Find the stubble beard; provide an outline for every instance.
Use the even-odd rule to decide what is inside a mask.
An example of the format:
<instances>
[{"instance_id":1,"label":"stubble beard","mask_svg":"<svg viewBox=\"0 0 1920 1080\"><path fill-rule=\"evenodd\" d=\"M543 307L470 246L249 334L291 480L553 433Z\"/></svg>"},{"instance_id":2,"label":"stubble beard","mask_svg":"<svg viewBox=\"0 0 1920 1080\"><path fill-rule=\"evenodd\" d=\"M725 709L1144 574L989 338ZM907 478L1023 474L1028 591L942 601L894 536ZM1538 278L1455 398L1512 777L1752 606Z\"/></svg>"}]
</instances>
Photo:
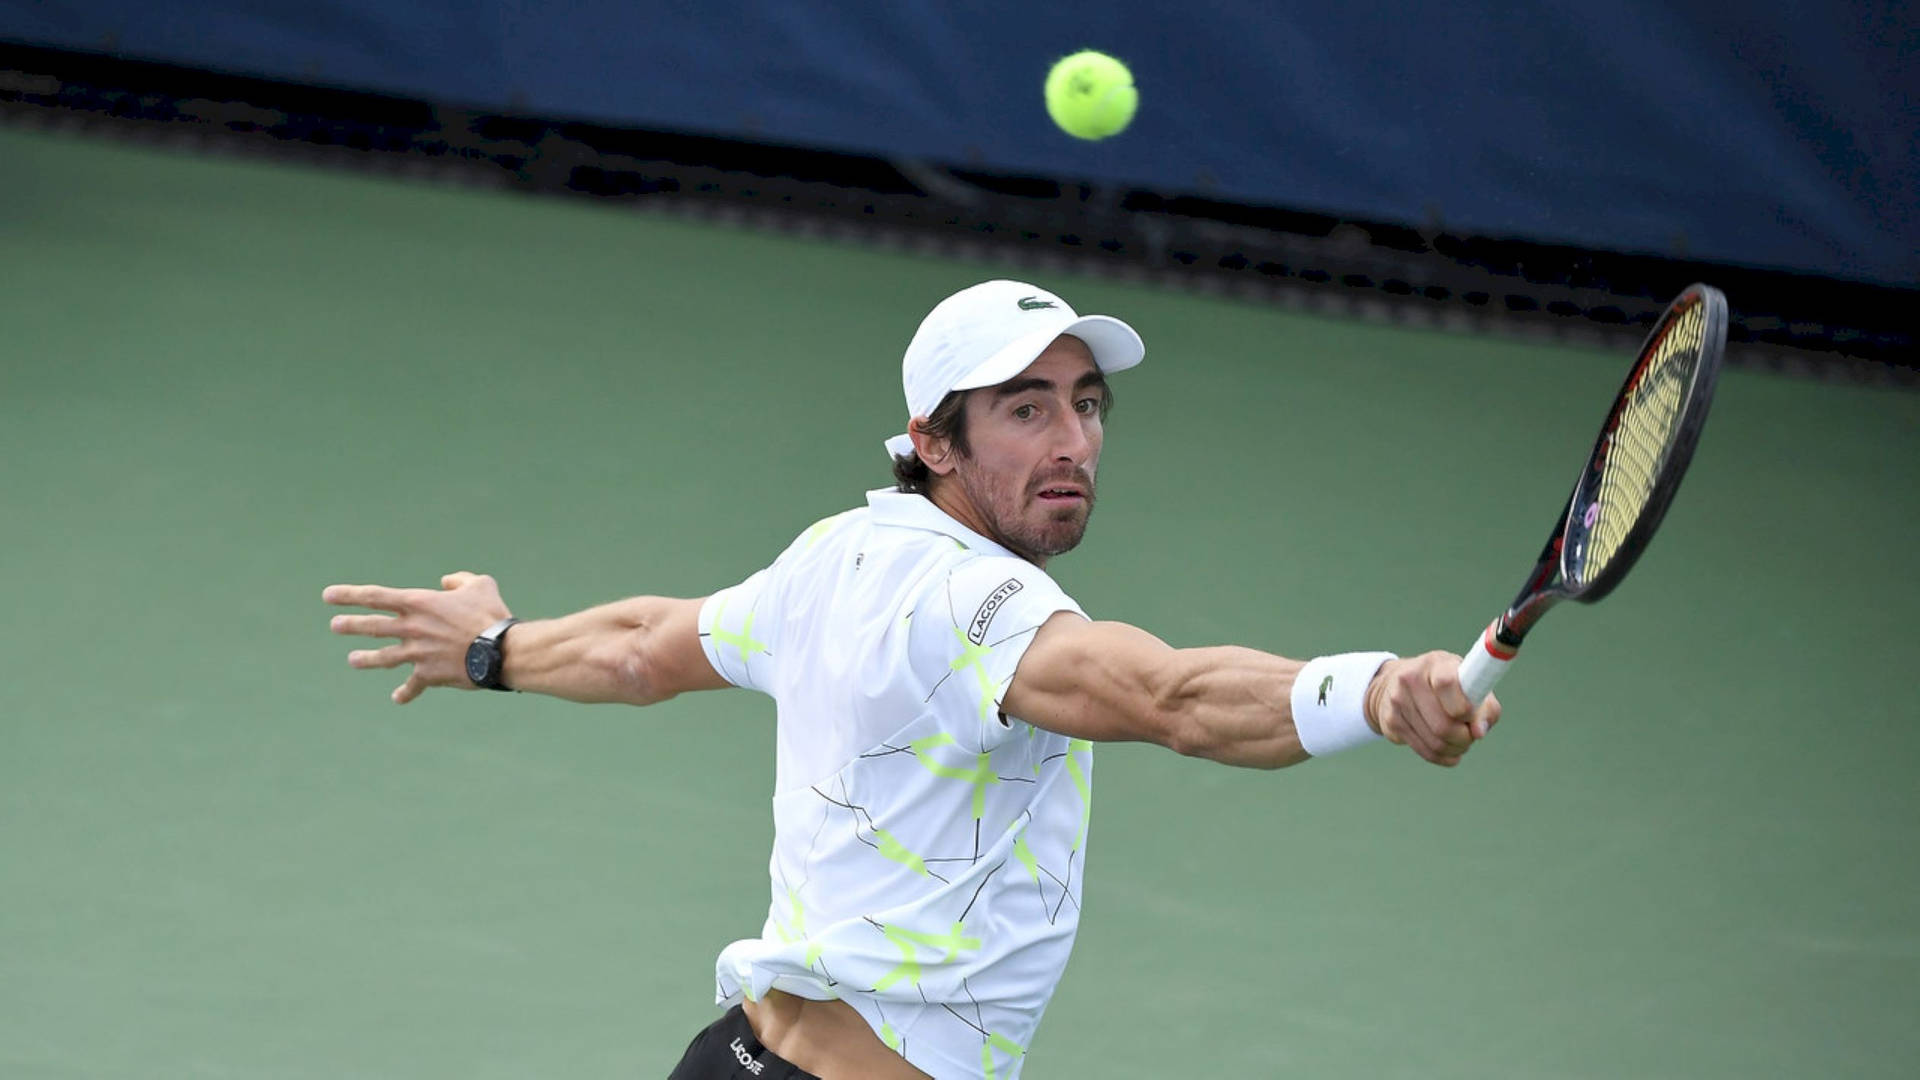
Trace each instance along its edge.
<instances>
[{"instance_id":1,"label":"stubble beard","mask_svg":"<svg viewBox=\"0 0 1920 1080\"><path fill-rule=\"evenodd\" d=\"M1070 551L1081 542L1088 527L1095 500L1094 478L1082 472L1076 477L1085 488L1086 496L1084 503L1055 508L1035 504L1024 489L1008 492L990 489L973 471L962 469L957 477L973 505L983 510L993 531L993 538L1013 552L1029 559L1053 557Z\"/></svg>"}]
</instances>

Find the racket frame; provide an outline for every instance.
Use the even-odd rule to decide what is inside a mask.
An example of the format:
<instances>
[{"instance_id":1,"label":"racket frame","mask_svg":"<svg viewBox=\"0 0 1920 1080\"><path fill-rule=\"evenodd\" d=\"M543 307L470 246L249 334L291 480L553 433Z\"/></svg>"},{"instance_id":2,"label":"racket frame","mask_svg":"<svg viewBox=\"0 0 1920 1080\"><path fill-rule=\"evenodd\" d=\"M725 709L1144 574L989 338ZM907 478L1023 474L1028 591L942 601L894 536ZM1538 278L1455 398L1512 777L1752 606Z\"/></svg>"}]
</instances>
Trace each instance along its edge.
<instances>
[{"instance_id":1,"label":"racket frame","mask_svg":"<svg viewBox=\"0 0 1920 1080\"><path fill-rule=\"evenodd\" d=\"M1563 600L1594 603L1611 593L1639 558L1663 519L1691 461L1713 397L1722 360L1728 317L1725 296L1714 287L1696 282L1684 290L1670 303L1645 339L1635 363L1614 400L1581 475L1524 585L1509 608L1494 620L1463 659L1461 679L1471 701L1482 701L1513 659L1526 636L1548 610ZM1660 465L1647 502L1605 566L1592 578L1581 581L1568 561L1578 545L1568 545L1569 536L1584 541L1588 527L1582 519L1595 498L1611 440L1633 390L1650 369L1667 334L1694 305L1705 305L1699 356L1686 395L1679 424Z\"/></svg>"}]
</instances>

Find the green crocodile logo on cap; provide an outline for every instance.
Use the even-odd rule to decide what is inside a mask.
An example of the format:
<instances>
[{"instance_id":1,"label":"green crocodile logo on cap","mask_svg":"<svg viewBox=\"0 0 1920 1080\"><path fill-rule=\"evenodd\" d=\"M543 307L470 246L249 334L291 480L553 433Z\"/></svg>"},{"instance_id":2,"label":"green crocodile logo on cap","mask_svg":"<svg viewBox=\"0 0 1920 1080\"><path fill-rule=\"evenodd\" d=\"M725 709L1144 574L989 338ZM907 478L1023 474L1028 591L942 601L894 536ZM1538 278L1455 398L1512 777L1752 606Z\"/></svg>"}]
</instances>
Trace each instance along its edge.
<instances>
[{"instance_id":1,"label":"green crocodile logo on cap","mask_svg":"<svg viewBox=\"0 0 1920 1080\"><path fill-rule=\"evenodd\" d=\"M1047 300L1035 296L1023 297L1017 301L1018 307L1023 310L1033 310L1058 307L1053 301Z\"/></svg>"}]
</instances>

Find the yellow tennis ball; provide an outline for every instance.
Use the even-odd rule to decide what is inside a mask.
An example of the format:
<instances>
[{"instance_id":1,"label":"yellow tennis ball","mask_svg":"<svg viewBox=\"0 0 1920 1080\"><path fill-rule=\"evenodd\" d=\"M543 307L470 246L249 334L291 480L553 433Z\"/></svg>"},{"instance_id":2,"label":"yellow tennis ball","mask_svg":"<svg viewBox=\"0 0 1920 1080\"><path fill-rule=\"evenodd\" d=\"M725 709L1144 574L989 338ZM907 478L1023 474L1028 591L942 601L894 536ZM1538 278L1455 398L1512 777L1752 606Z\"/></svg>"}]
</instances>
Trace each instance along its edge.
<instances>
[{"instance_id":1,"label":"yellow tennis ball","mask_svg":"<svg viewBox=\"0 0 1920 1080\"><path fill-rule=\"evenodd\" d=\"M1117 134L1126 128L1134 116L1139 100L1130 70L1120 61L1096 50L1084 50L1063 58L1054 64L1045 81L1045 99L1048 112L1056 124L1069 135L1086 140L1098 140Z\"/></svg>"}]
</instances>

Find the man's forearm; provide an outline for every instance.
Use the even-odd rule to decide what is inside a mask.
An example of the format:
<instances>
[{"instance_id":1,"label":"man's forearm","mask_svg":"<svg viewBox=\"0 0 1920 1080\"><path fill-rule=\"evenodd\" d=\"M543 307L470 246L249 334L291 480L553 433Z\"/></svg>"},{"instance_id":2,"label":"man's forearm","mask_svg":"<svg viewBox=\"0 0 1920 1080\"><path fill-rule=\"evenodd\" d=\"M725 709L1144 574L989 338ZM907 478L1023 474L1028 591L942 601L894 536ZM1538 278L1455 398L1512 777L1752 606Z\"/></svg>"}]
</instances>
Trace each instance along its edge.
<instances>
[{"instance_id":1,"label":"man's forearm","mask_svg":"<svg viewBox=\"0 0 1920 1080\"><path fill-rule=\"evenodd\" d=\"M1307 759L1293 726L1290 693L1302 663L1253 649L1229 646L1177 650L1141 629L1118 622L1091 623L1071 613L1060 613L1045 624L1028 651L1005 698L1008 713L1052 731L1097 741L1143 741L1157 743L1183 754L1246 767L1281 768Z\"/></svg>"},{"instance_id":2,"label":"man's forearm","mask_svg":"<svg viewBox=\"0 0 1920 1080\"><path fill-rule=\"evenodd\" d=\"M672 697L683 688L666 684L655 661L661 637L674 612L675 601L660 597L642 596L609 603L558 618L521 622L509 630L504 648L503 682L511 689L585 703L653 704Z\"/></svg>"},{"instance_id":3,"label":"man's forearm","mask_svg":"<svg viewBox=\"0 0 1920 1080\"><path fill-rule=\"evenodd\" d=\"M1294 726L1290 702L1293 683L1303 664L1298 661L1248 648L1225 646L1179 650L1166 660L1155 694L1157 708L1165 709L1171 738L1167 745L1181 753L1243 767L1282 768L1308 759Z\"/></svg>"}]
</instances>

